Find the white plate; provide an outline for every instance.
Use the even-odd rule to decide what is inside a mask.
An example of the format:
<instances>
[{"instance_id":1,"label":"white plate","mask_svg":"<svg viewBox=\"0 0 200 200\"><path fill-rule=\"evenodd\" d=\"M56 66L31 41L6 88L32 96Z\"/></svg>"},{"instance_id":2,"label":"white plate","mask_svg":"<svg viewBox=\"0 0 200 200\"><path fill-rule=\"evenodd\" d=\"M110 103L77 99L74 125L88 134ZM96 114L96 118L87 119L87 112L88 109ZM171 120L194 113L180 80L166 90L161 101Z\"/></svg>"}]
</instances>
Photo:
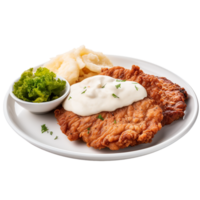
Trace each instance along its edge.
<instances>
[{"instance_id":1,"label":"white plate","mask_svg":"<svg viewBox=\"0 0 200 200\"><path fill-rule=\"evenodd\" d=\"M129 69L134 64L140 66L145 73L151 74L159 76L163 76L185 88L189 95L189 99L187 102L187 107L184 119L177 120L170 125L163 127L155 136L150 144L144 144L133 147L129 147L118 151L112 151L108 149L97 150L92 148L88 148L84 142L78 141L71 142L67 138L60 130L60 128L54 116L53 112L42 115L33 114L19 106L10 96L8 91L4 101L4 114L10 126L22 137L34 145L40 148L50 152L64 156L81 159L94 160L116 160L137 157L157 151L171 144L179 139L191 129L198 115L198 100L192 88L182 79L168 70L153 64L140 60L132 58L109 55L108 56L115 66L122 66ZM41 124L46 124L49 130L54 131L52 136L48 133L41 133ZM53 139L58 136L57 140Z\"/></svg>"}]
</instances>

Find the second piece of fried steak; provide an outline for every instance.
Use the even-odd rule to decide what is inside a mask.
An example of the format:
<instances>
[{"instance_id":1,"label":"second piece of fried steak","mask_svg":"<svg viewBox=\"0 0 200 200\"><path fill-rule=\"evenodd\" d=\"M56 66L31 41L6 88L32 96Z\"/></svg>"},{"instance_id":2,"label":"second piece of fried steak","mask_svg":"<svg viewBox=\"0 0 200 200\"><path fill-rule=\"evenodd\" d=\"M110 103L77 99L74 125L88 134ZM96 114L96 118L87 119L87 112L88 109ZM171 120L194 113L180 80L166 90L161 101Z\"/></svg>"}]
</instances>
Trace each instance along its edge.
<instances>
[{"instance_id":1,"label":"second piece of fried steak","mask_svg":"<svg viewBox=\"0 0 200 200\"><path fill-rule=\"evenodd\" d=\"M101 75L105 75L110 76L114 78L119 79L130 81L134 81L140 83L147 91L148 97L155 100L157 104L161 107L163 111L163 115L162 126L169 124L178 119L183 117L186 106L185 100L189 97L185 89L163 77L157 77L153 75L146 74L137 66L133 65L131 69L126 69L122 67L104 68L103 67Z\"/></svg>"}]
</instances>

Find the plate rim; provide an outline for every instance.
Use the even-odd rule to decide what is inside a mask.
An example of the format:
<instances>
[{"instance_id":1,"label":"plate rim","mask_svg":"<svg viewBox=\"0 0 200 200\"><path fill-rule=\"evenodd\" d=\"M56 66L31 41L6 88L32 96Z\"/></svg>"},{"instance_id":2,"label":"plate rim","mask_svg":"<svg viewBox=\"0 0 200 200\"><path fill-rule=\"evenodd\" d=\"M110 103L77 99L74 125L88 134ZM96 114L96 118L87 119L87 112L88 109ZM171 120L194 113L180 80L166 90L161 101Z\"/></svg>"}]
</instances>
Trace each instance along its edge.
<instances>
[{"instance_id":1,"label":"plate rim","mask_svg":"<svg viewBox=\"0 0 200 200\"><path fill-rule=\"evenodd\" d=\"M4 115L6 119L6 120L10 126L17 134L30 143L39 148L47 151L52 153L67 157L86 160L107 161L112 160L116 160L127 159L141 156L149 154L155 152L164 148L172 144L182 137L191 129L195 122L198 116L199 109L199 105L197 96L193 89L187 82L177 75L169 70L165 68L149 62L143 60L130 57L114 55L106 54L106 56L122 58L129 59L131 59L153 65L164 70L165 70L174 75L180 79L187 84L187 86L193 93L194 94L190 96L193 96L196 104L196 110L195 110L190 123L181 131L178 134L163 142L154 146L139 150L127 152L123 152L112 154L109 153L105 154L95 154L87 153L75 152L67 150L56 148L38 141L32 138L18 128L12 121L9 116L7 107L7 103L9 96L9 88L4 98L3 107Z\"/></svg>"}]
</instances>

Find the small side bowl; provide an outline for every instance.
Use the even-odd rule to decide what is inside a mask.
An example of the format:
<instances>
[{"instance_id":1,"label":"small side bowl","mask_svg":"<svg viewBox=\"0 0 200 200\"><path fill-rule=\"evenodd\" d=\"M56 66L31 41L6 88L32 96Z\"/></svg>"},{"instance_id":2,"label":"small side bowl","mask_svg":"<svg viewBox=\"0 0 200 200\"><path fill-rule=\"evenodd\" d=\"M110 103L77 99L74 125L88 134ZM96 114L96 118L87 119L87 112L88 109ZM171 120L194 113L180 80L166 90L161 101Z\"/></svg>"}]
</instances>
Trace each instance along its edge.
<instances>
[{"instance_id":1,"label":"small side bowl","mask_svg":"<svg viewBox=\"0 0 200 200\"><path fill-rule=\"evenodd\" d=\"M61 104L64 99L68 96L70 90L70 86L68 82L63 78L59 76L56 76L56 79L60 78L61 80L65 80L66 82L66 86L63 92L62 96L57 99L51 101L38 103L28 102L20 99L14 95L12 91L13 91L14 88L13 87L15 82L16 82L21 78L16 79L13 83L10 88L10 92L9 92L11 97L21 106L31 112L37 114L43 114L51 111L57 107L57 106Z\"/></svg>"}]
</instances>

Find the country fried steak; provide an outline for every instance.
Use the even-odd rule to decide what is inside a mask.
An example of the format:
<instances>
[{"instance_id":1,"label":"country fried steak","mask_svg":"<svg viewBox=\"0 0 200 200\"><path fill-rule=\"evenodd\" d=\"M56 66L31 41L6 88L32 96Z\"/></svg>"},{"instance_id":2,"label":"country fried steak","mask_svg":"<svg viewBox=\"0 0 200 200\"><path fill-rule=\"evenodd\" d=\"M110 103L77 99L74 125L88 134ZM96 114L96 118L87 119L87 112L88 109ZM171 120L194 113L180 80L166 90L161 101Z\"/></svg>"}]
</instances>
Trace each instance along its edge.
<instances>
[{"instance_id":1,"label":"country fried steak","mask_svg":"<svg viewBox=\"0 0 200 200\"><path fill-rule=\"evenodd\" d=\"M59 125L61 126L61 131L72 141L81 139L88 144L86 145L93 147L97 149L101 149L107 147L112 150L116 150L130 146L134 146L138 144L151 142L154 135L162 128L161 122L163 118L162 109L157 105L155 100L148 98L142 100L125 107L116 110L112 112L102 112L94 115L88 116L80 116L70 111L66 111L61 107L55 110L54 113Z\"/></svg>"},{"instance_id":2,"label":"country fried steak","mask_svg":"<svg viewBox=\"0 0 200 200\"><path fill-rule=\"evenodd\" d=\"M163 77L157 77L153 75L146 74L137 66L133 65L131 70L122 67L104 68L103 67L101 75L110 76L114 78L129 81L134 81L139 83L147 90L147 98L134 103L130 105L116 110L112 112L103 112L89 116L80 116L70 111L67 111L60 107L54 111L56 119L61 127L61 131L72 141L82 139L89 146L99 149L107 147L112 150L118 150L129 146L133 146L144 143L149 143L157 132L165 125L170 124L174 121L184 116L184 112L186 108L185 100L189 97L185 89Z\"/></svg>"},{"instance_id":3,"label":"country fried steak","mask_svg":"<svg viewBox=\"0 0 200 200\"><path fill-rule=\"evenodd\" d=\"M105 75L110 76L114 78L119 79L130 81L134 81L140 83L147 91L148 97L155 100L156 103L161 107L163 111L163 115L162 126L169 124L176 120L183 117L186 106L185 100L189 97L185 89L163 77L157 77L152 75L146 74L137 66L133 65L131 69L126 69L122 67L104 68L103 67L101 75Z\"/></svg>"}]
</instances>

